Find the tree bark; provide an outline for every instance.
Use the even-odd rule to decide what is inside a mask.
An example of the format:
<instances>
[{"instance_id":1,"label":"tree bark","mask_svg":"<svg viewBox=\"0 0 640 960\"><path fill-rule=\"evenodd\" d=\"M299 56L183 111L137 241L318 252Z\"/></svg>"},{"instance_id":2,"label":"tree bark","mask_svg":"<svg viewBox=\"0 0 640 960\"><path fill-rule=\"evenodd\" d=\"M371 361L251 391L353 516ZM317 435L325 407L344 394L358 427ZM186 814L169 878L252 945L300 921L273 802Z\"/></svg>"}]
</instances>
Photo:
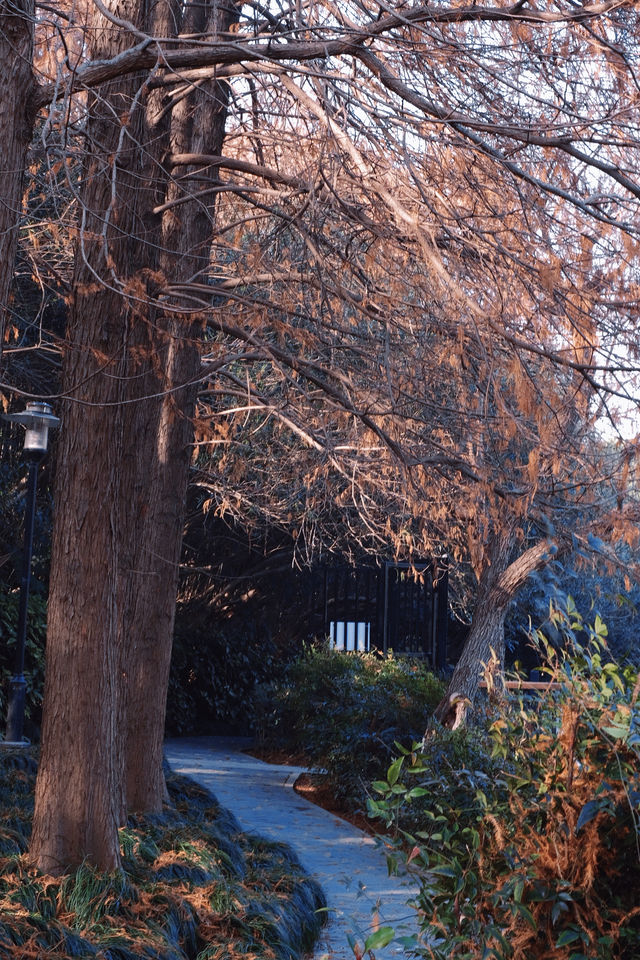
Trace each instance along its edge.
<instances>
[{"instance_id":1,"label":"tree bark","mask_svg":"<svg viewBox=\"0 0 640 960\"><path fill-rule=\"evenodd\" d=\"M143 462L153 465L152 496L144 506L145 518L139 532L136 568L147 582L134 575L130 583L136 585L130 596L127 692L126 783L128 809L147 812L160 810L164 796L162 750L181 545L193 430L191 419L194 410L200 366L198 319L185 312L182 316L162 318L161 323L166 335L166 358L163 389L170 390L154 403L155 432L147 434L156 451L150 450ZM171 282L186 282L209 267L216 202L185 202L163 218L162 249L167 252L159 259L163 276ZM170 138L171 152L217 155L223 151L229 85L214 76L174 107ZM231 2L194 2L186 6L184 32L215 37L228 31L239 15L240 6ZM180 182L173 180L168 183L167 200L184 195L192 168L180 168ZM198 181L220 179L217 169L198 167Z\"/></svg>"},{"instance_id":2,"label":"tree bark","mask_svg":"<svg viewBox=\"0 0 640 960\"><path fill-rule=\"evenodd\" d=\"M100 402L101 391L105 403L113 402L113 390L89 351L80 351L77 344L66 364L66 384L73 385L80 377L95 385L87 401L90 405L66 402L63 412L64 421L56 480L56 509L53 535L41 757L39 766L30 854L41 871L56 875L88 859L106 871L119 865L118 829L122 812L121 765L118 744L120 650L119 645L119 613L116 600L119 574L119 418L117 413L105 418ZM85 315L87 335L94 331L103 318L90 311ZM74 308L89 306L80 297Z\"/></svg>"},{"instance_id":3,"label":"tree bark","mask_svg":"<svg viewBox=\"0 0 640 960\"><path fill-rule=\"evenodd\" d=\"M32 59L34 28L34 0L0 0L0 178L1 188L0 211L0 361L2 356L16 254L19 225L22 211L22 188L27 152L33 129L33 118L30 105L35 86L32 68Z\"/></svg>"},{"instance_id":4,"label":"tree bark","mask_svg":"<svg viewBox=\"0 0 640 960\"><path fill-rule=\"evenodd\" d=\"M475 699L484 670L489 663L494 652L501 671L504 661L504 621L509 604L532 573L546 564L556 550L554 544L548 540L541 540L510 563L513 546L511 536L505 535L495 539L489 558L480 576L477 593L477 600L468 637L444 696L434 712L435 717L446 726L459 725L462 711L454 709L461 698L466 698L472 704Z\"/></svg>"},{"instance_id":5,"label":"tree bark","mask_svg":"<svg viewBox=\"0 0 640 960\"><path fill-rule=\"evenodd\" d=\"M148 486L141 492L135 449L131 447L126 427L137 388L135 376L145 324L139 308L145 297L142 268L153 262L157 249L153 227L146 219L151 192L140 177L140 148L144 120L140 105L140 76L110 83L91 97L87 122L82 221L76 253L72 299L63 366L62 436L56 486L41 754L30 853L40 870L57 874L88 859L105 871L119 864L118 830L125 812L122 677L126 668L124 586L133 559L131 504L151 495ZM92 32L94 57L115 55L130 42L127 35L96 13ZM132 0L128 5L112 0L118 12L142 26L143 0ZM140 404L137 427L146 412Z\"/></svg>"},{"instance_id":6,"label":"tree bark","mask_svg":"<svg viewBox=\"0 0 640 960\"><path fill-rule=\"evenodd\" d=\"M189 440L192 434L191 417L194 399L193 383L199 371L200 353L193 342L183 338L183 331L177 331L174 340L167 348L163 369L162 399L138 406L129 423L129 443L133 443L133 433L138 435L138 468L147 468L146 482L137 483L139 513L137 546L129 576L125 602L126 642L125 696L126 714L125 765L127 810L139 812L160 811L166 794L162 764L165 717L186 490L189 466ZM165 393L169 384L176 386L187 384L174 393Z\"/></svg>"},{"instance_id":7,"label":"tree bark","mask_svg":"<svg viewBox=\"0 0 640 960\"><path fill-rule=\"evenodd\" d=\"M88 162L85 169L82 226L77 254L63 379L65 392L73 399L65 409L53 550L42 755L30 854L40 868L56 874L88 857L101 869L110 869L119 862L117 830L127 810L157 810L163 802L162 745L184 502L188 475L191 414L201 359L193 319L159 314L153 288L167 278L185 280L209 263L212 211L185 204L181 222L161 223L152 210L170 192L163 163L169 130L158 94L145 92L141 76L105 84L92 99L87 129ZM188 114L175 125L200 151L221 152L228 89L216 81L183 102ZM167 36L177 29L179 3L154 4L152 24L144 24L142 0L111 1L118 16ZM92 57L115 56L128 41L125 33L97 17ZM239 15L236 6L213 2L206 12L223 29ZM64 616L69 604L75 612L70 620ZM67 661L73 661L72 673L64 672Z\"/></svg>"}]
</instances>

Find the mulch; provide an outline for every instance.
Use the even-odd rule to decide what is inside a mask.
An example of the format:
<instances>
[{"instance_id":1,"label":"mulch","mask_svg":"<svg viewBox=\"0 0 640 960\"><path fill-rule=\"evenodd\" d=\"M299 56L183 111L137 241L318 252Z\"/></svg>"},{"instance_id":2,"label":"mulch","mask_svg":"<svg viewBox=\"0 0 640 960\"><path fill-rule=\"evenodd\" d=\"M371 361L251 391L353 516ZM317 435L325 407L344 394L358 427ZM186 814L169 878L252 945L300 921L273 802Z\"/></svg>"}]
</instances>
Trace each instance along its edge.
<instances>
[{"instance_id":1,"label":"mulch","mask_svg":"<svg viewBox=\"0 0 640 960\"><path fill-rule=\"evenodd\" d=\"M326 775L315 773L304 773L299 776L294 785L294 789L299 795L336 816L350 823L359 829L373 836L381 834L380 823L376 827L376 822L369 819L364 812L356 812L348 810L336 797ZM304 756L293 755L285 751L281 751L257 747L246 750L245 752L267 763L283 765L305 766L308 762Z\"/></svg>"}]
</instances>

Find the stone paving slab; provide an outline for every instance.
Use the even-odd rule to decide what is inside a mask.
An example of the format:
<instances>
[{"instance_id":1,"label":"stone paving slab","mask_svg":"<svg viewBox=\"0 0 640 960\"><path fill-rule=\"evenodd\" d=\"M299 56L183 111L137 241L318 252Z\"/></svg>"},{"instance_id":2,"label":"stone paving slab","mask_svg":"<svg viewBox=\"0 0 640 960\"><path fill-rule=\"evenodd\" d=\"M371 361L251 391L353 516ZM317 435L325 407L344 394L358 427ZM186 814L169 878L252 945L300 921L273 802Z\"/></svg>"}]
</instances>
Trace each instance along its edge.
<instances>
[{"instance_id":1,"label":"stone paving slab","mask_svg":"<svg viewBox=\"0 0 640 960\"><path fill-rule=\"evenodd\" d=\"M257 833L267 838L288 843L295 851L304 867L323 886L330 910L330 919L316 947L314 960L353 960L354 955L348 943L347 933L355 935L360 942L372 931L372 916L377 911L380 925L390 924L400 936L417 932L416 916L406 902L416 890L407 878L389 877L384 853L372 838L347 822L309 802L293 790L293 784L304 768L267 764L240 751L252 741L241 738L200 737L169 740L165 742L165 755L174 771L191 777L211 791L223 805L233 812L244 831ZM393 943L376 953L376 960L393 960L403 953L403 947Z\"/></svg>"}]
</instances>

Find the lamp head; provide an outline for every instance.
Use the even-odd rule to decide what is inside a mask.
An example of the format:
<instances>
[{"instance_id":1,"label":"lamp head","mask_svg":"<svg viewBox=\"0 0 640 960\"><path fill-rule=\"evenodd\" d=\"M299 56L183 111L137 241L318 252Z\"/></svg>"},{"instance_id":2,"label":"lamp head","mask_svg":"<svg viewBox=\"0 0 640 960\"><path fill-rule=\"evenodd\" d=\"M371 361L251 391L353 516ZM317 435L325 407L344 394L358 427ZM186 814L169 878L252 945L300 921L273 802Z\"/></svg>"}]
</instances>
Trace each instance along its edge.
<instances>
[{"instance_id":1,"label":"lamp head","mask_svg":"<svg viewBox=\"0 0 640 960\"><path fill-rule=\"evenodd\" d=\"M47 403L39 401L31 401L27 403L25 411L20 413L4 415L5 420L18 423L25 427L24 451L29 456L33 458L43 457L47 450L49 430L59 427L60 420L53 413L51 406Z\"/></svg>"}]
</instances>

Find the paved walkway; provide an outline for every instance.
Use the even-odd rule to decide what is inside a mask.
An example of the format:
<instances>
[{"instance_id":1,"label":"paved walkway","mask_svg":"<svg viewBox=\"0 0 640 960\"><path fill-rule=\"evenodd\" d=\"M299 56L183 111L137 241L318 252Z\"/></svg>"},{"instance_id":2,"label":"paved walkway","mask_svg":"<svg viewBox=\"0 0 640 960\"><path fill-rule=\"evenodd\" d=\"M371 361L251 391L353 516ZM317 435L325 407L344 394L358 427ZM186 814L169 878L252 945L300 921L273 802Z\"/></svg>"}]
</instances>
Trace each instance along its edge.
<instances>
[{"instance_id":1,"label":"paved walkway","mask_svg":"<svg viewBox=\"0 0 640 960\"><path fill-rule=\"evenodd\" d=\"M293 789L293 784L303 768L267 764L239 751L250 742L239 738L203 737L166 741L165 754L174 771L190 776L211 791L221 804L232 811L244 830L287 843L293 847L306 870L318 880L325 892L330 910L330 919L316 947L315 960L355 960L346 935L352 933L361 944L372 929L372 918L377 911L380 925L392 925L400 936L416 932L417 926L414 913L405 903L415 889L406 880L388 876L385 855L372 838L345 821L302 798ZM383 950L375 951L376 960L396 960L404 951L400 945L392 943Z\"/></svg>"}]
</instances>

